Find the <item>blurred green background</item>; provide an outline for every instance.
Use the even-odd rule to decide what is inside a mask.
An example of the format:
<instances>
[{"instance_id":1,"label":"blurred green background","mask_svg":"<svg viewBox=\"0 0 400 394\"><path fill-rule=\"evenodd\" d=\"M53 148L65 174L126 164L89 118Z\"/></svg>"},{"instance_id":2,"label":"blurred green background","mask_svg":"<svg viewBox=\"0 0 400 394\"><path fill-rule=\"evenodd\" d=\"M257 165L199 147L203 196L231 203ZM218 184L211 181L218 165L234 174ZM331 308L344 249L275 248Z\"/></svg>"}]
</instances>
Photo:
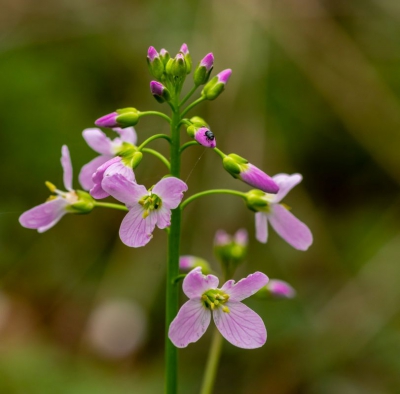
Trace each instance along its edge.
<instances>
[{"instance_id":1,"label":"blurred green background","mask_svg":"<svg viewBox=\"0 0 400 394\"><path fill-rule=\"evenodd\" d=\"M221 227L232 233L242 226L250 231L249 260L238 272L238 278L258 270L291 283L299 292L295 300L276 302L252 299L246 302L264 318L269 338L264 348L246 352L225 342L215 392L255 394L362 394L400 393L400 104L400 6L398 0L248 0L220 1L2 0L0 18L0 172L0 394L161 393L163 388L164 283L166 234L158 229L148 247L131 250L119 241L118 230L123 213L99 209L87 216L66 215L59 224L43 235L19 226L18 215L49 197L44 180L63 186L59 157L62 143L69 146L75 170L75 188L80 167L96 155L82 140L81 130L92 126L95 119L118 108L129 106L168 111L150 96L146 56L149 45L176 53L183 42L187 42L195 64L210 50L215 54L215 73L229 67L234 71L225 92L216 101L204 103L191 113L206 117L223 152L240 154L272 174L301 172L305 179L285 200L295 215L309 225L314 235L314 245L305 253L293 249L272 232L267 246L254 240L254 215L234 196L208 197L191 204L184 214L182 252L213 260L212 244L215 231ZM182 177L190 185L188 194L214 187L250 189L224 172L218 156L198 146L185 152ZM180 351L180 393L198 393L212 330L203 339ZM139 181L149 187L166 173L160 162L147 156L136 173ZM145 117L136 128L140 141L155 133L169 130L161 119ZM152 145L167 154L165 140Z\"/></svg>"}]
</instances>

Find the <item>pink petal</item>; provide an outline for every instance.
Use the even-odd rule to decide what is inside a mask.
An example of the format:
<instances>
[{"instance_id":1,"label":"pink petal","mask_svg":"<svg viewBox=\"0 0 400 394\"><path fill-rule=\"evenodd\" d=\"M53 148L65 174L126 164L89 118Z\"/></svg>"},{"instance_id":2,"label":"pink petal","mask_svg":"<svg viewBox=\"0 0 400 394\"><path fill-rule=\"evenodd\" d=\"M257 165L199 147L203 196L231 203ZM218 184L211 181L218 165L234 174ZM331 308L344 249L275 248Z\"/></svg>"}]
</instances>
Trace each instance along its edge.
<instances>
[{"instance_id":1,"label":"pink petal","mask_svg":"<svg viewBox=\"0 0 400 394\"><path fill-rule=\"evenodd\" d=\"M101 166L97 168L96 172L93 174L92 179L94 183L94 184L101 183L102 179L103 181L104 174L108 168L112 165L116 163L120 163L121 161L121 157L117 156L110 159L102 165Z\"/></svg>"},{"instance_id":2,"label":"pink petal","mask_svg":"<svg viewBox=\"0 0 400 394\"><path fill-rule=\"evenodd\" d=\"M82 186L85 190L90 190L94 185L92 178L93 175L96 171L98 167L99 167L110 159L110 158L111 157L102 155L96 157L88 163L82 167L82 168L79 175L79 181Z\"/></svg>"},{"instance_id":3,"label":"pink petal","mask_svg":"<svg viewBox=\"0 0 400 394\"><path fill-rule=\"evenodd\" d=\"M264 243L266 243L268 239L268 227L267 222L268 224L268 218L266 214L262 212L257 212L255 215L256 238L259 242Z\"/></svg>"},{"instance_id":4,"label":"pink petal","mask_svg":"<svg viewBox=\"0 0 400 394\"><path fill-rule=\"evenodd\" d=\"M277 298L291 298L295 297L296 293L296 292L292 286L286 282L281 280L275 279L271 279L267 285L266 287L269 291L272 297Z\"/></svg>"},{"instance_id":5,"label":"pink petal","mask_svg":"<svg viewBox=\"0 0 400 394\"><path fill-rule=\"evenodd\" d=\"M238 229L240 230L237 230L234 236L234 242L244 247L246 247L248 243L248 235L247 230L243 229Z\"/></svg>"},{"instance_id":6,"label":"pink petal","mask_svg":"<svg viewBox=\"0 0 400 394\"><path fill-rule=\"evenodd\" d=\"M213 313L214 322L224 338L234 345L241 348L250 349L257 348L263 346L267 338L267 334L265 326L259 315L245 305L240 302L227 302L225 305L229 308L229 312L225 312L220 308L216 308Z\"/></svg>"},{"instance_id":7,"label":"pink petal","mask_svg":"<svg viewBox=\"0 0 400 394\"><path fill-rule=\"evenodd\" d=\"M235 280L229 280L220 288L230 296L229 301L240 301L244 299L249 297L254 294L268 283L269 279L266 275L260 272L256 272L249 275L235 284Z\"/></svg>"},{"instance_id":8,"label":"pink petal","mask_svg":"<svg viewBox=\"0 0 400 394\"><path fill-rule=\"evenodd\" d=\"M171 224L171 210L162 206L160 209L155 211L155 212L157 215L157 227L161 229L163 229L170 226Z\"/></svg>"},{"instance_id":9,"label":"pink petal","mask_svg":"<svg viewBox=\"0 0 400 394\"><path fill-rule=\"evenodd\" d=\"M170 325L168 334L171 341L177 348L184 348L190 343L195 342L202 336L210 324L211 318L211 311L205 307L201 301L196 299L197 300L189 300L182 306L177 315Z\"/></svg>"},{"instance_id":10,"label":"pink petal","mask_svg":"<svg viewBox=\"0 0 400 394\"><path fill-rule=\"evenodd\" d=\"M113 130L119 134L121 138L122 141L130 143L134 145L136 145L137 141L137 134L134 128L135 127L128 127L126 128L114 128Z\"/></svg>"},{"instance_id":11,"label":"pink petal","mask_svg":"<svg viewBox=\"0 0 400 394\"><path fill-rule=\"evenodd\" d=\"M198 257L190 255L184 255L179 257L179 268L183 270L188 270L193 268L195 264L195 263L198 259Z\"/></svg>"},{"instance_id":12,"label":"pink petal","mask_svg":"<svg viewBox=\"0 0 400 394\"><path fill-rule=\"evenodd\" d=\"M240 173L240 179L250 185L267 193L278 193L279 188L275 181L268 175L257 167L249 163L246 170Z\"/></svg>"},{"instance_id":13,"label":"pink petal","mask_svg":"<svg viewBox=\"0 0 400 394\"><path fill-rule=\"evenodd\" d=\"M55 199L54 199L37 206L25 212L20 216L19 221L22 226L28 228L32 229L36 229L40 232L43 232L55 225L62 217L63 215L67 214L66 207L70 204L64 199L60 197Z\"/></svg>"},{"instance_id":14,"label":"pink petal","mask_svg":"<svg viewBox=\"0 0 400 394\"><path fill-rule=\"evenodd\" d=\"M91 148L95 151L103 155L113 156L113 149L111 140L101 130L97 128L89 128L84 130L82 134L84 139Z\"/></svg>"},{"instance_id":15,"label":"pink petal","mask_svg":"<svg viewBox=\"0 0 400 394\"><path fill-rule=\"evenodd\" d=\"M272 177L272 179L276 182L279 187L279 191L278 192L273 198L272 202L277 203L278 203L287 195L290 190L302 181L302 175L297 173L292 175L284 174L278 174Z\"/></svg>"},{"instance_id":16,"label":"pink petal","mask_svg":"<svg viewBox=\"0 0 400 394\"><path fill-rule=\"evenodd\" d=\"M139 185L132 181L127 179L123 176L119 174L115 174L104 178L102 182L102 186L104 190L116 199L126 204L128 208L138 205L142 210L143 214L143 208L137 203L141 198L148 195L148 191L143 185Z\"/></svg>"},{"instance_id":17,"label":"pink petal","mask_svg":"<svg viewBox=\"0 0 400 394\"><path fill-rule=\"evenodd\" d=\"M73 172L71 160L69 150L67 146L63 144L62 149L61 163L63 170L63 180L66 190L70 191L74 190L72 188L72 180Z\"/></svg>"},{"instance_id":18,"label":"pink petal","mask_svg":"<svg viewBox=\"0 0 400 394\"><path fill-rule=\"evenodd\" d=\"M163 206L170 209L175 209L180 203L183 197L183 193L188 189L186 183L179 179L174 177L168 177L162 179L156 184L152 190L152 192L161 198Z\"/></svg>"},{"instance_id":19,"label":"pink petal","mask_svg":"<svg viewBox=\"0 0 400 394\"><path fill-rule=\"evenodd\" d=\"M223 230L221 228L219 231L218 229L214 237L214 245L219 246L224 246L232 242L232 237Z\"/></svg>"},{"instance_id":20,"label":"pink petal","mask_svg":"<svg viewBox=\"0 0 400 394\"><path fill-rule=\"evenodd\" d=\"M268 216L271 225L280 236L293 247L299 250L307 250L314 240L311 232L307 226L280 204L271 205L272 211Z\"/></svg>"},{"instance_id":21,"label":"pink petal","mask_svg":"<svg viewBox=\"0 0 400 394\"><path fill-rule=\"evenodd\" d=\"M152 233L154 229L156 224L157 217L152 211L145 219L143 216L144 211L142 205L136 204L128 213L124 218L121 224L119 234L122 242L131 247L141 247L145 245L150 241L152 237Z\"/></svg>"},{"instance_id":22,"label":"pink petal","mask_svg":"<svg viewBox=\"0 0 400 394\"><path fill-rule=\"evenodd\" d=\"M189 272L183 281L182 285L183 291L188 298L200 298L207 290L212 289L216 289L219 283L219 279L213 275L208 275L206 276L202 274L201 267L197 267Z\"/></svg>"}]
</instances>

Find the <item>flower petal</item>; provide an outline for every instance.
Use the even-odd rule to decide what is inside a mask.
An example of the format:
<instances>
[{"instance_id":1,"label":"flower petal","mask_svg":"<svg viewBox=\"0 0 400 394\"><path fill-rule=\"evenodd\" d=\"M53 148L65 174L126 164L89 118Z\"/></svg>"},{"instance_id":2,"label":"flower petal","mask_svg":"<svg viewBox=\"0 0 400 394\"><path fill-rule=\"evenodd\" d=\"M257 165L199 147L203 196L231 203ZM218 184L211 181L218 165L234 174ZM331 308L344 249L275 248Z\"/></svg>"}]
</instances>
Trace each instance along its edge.
<instances>
[{"instance_id":1,"label":"flower petal","mask_svg":"<svg viewBox=\"0 0 400 394\"><path fill-rule=\"evenodd\" d=\"M237 282L236 284L234 280L229 280L220 288L230 296L229 301L240 301L244 299L249 297L254 294L264 286L268 283L269 279L264 273L260 272L256 272L253 274L251 274Z\"/></svg>"},{"instance_id":2,"label":"flower petal","mask_svg":"<svg viewBox=\"0 0 400 394\"><path fill-rule=\"evenodd\" d=\"M152 190L152 192L160 197L162 201L163 206L170 209L175 209L180 203L183 197L183 193L188 189L186 183L179 179L174 177L168 177L162 179L156 184Z\"/></svg>"},{"instance_id":3,"label":"flower petal","mask_svg":"<svg viewBox=\"0 0 400 394\"><path fill-rule=\"evenodd\" d=\"M94 185L94 183L92 179L93 174L95 173L98 168L106 162L110 160L109 156L102 155L96 157L88 163L82 167L82 168L79 175L79 181L82 186L85 190L90 190Z\"/></svg>"},{"instance_id":4,"label":"flower petal","mask_svg":"<svg viewBox=\"0 0 400 394\"><path fill-rule=\"evenodd\" d=\"M141 247L145 245L150 241L152 237L152 233L154 229L156 224L157 217L152 211L145 219L143 216L144 210L142 206L137 203L128 213L124 218L121 224L119 234L122 242L131 247Z\"/></svg>"},{"instance_id":5,"label":"flower petal","mask_svg":"<svg viewBox=\"0 0 400 394\"><path fill-rule=\"evenodd\" d=\"M95 151L103 155L113 156L113 152L112 143L110 139L100 129L96 128L89 128L84 130L82 134L84 139L91 148Z\"/></svg>"},{"instance_id":6,"label":"flower petal","mask_svg":"<svg viewBox=\"0 0 400 394\"><path fill-rule=\"evenodd\" d=\"M43 232L55 225L62 217L64 215L67 213L66 208L69 204L64 198L58 197L58 198L48 201L29 210L25 212L20 216L19 221L23 227L32 229L36 229L40 232Z\"/></svg>"},{"instance_id":7,"label":"flower petal","mask_svg":"<svg viewBox=\"0 0 400 394\"><path fill-rule=\"evenodd\" d=\"M276 182L279 187L279 189L278 193L274 196L272 196L272 202L277 203L278 203L287 195L290 190L302 181L302 175L297 173L291 175L285 174L281 173L283 174L278 174L272 177L272 179Z\"/></svg>"},{"instance_id":8,"label":"flower petal","mask_svg":"<svg viewBox=\"0 0 400 394\"><path fill-rule=\"evenodd\" d=\"M250 349L261 347L266 342L267 336L265 325L259 315L245 305L240 302L227 302L225 305L229 308L229 312L225 312L220 308L216 308L213 313L214 322L224 338L234 345L241 348Z\"/></svg>"},{"instance_id":9,"label":"flower petal","mask_svg":"<svg viewBox=\"0 0 400 394\"><path fill-rule=\"evenodd\" d=\"M102 182L102 186L104 190L116 199L126 204L128 208L138 205L141 209L143 214L143 208L137 204L140 199L144 196L148 195L148 191L143 185L139 185L132 181L127 179L121 174L116 174L109 176L105 177ZM156 215L153 216L156 218Z\"/></svg>"},{"instance_id":10,"label":"flower petal","mask_svg":"<svg viewBox=\"0 0 400 394\"><path fill-rule=\"evenodd\" d=\"M72 188L72 180L73 172L71 160L69 150L67 146L63 144L62 149L61 163L63 170L63 180L66 190L70 191L74 190Z\"/></svg>"},{"instance_id":11,"label":"flower petal","mask_svg":"<svg viewBox=\"0 0 400 394\"><path fill-rule=\"evenodd\" d=\"M257 212L255 215L256 238L259 242L264 243L266 243L268 239L268 218L266 214L262 212Z\"/></svg>"},{"instance_id":12,"label":"flower petal","mask_svg":"<svg viewBox=\"0 0 400 394\"><path fill-rule=\"evenodd\" d=\"M248 162L246 170L241 172L239 176L241 180L250 185L267 193L278 193L279 188L275 181L268 175L257 167Z\"/></svg>"},{"instance_id":13,"label":"flower petal","mask_svg":"<svg viewBox=\"0 0 400 394\"><path fill-rule=\"evenodd\" d=\"M205 292L210 289L216 289L219 283L219 279L213 275L208 275L206 276L202 274L201 267L197 267L189 272L183 281L182 287L185 294L188 298L200 298L203 294Z\"/></svg>"},{"instance_id":14,"label":"flower petal","mask_svg":"<svg viewBox=\"0 0 400 394\"><path fill-rule=\"evenodd\" d=\"M134 145L136 145L137 141L137 134L134 128L135 127L128 127L126 128L114 128L113 130L119 134L121 138L122 141L130 143Z\"/></svg>"},{"instance_id":15,"label":"flower petal","mask_svg":"<svg viewBox=\"0 0 400 394\"><path fill-rule=\"evenodd\" d=\"M177 315L170 325L168 336L174 345L179 348L184 348L190 343L195 342L202 336L210 324L211 318L211 311L205 307L202 302L196 299L197 300L189 300L182 306Z\"/></svg>"},{"instance_id":16,"label":"flower petal","mask_svg":"<svg viewBox=\"0 0 400 394\"><path fill-rule=\"evenodd\" d=\"M292 286L286 282L278 279L271 279L267 285L266 287L272 297L277 298L291 298L295 297L296 293L296 292Z\"/></svg>"},{"instance_id":17,"label":"flower petal","mask_svg":"<svg viewBox=\"0 0 400 394\"><path fill-rule=\"evenodd\" d=\"M314 240L311 232L307 226L280 204L275 204L271 206L272 212L268 216L269 222L274 229L285 241L298 250L307 250Z\"/></svg>"},{"instance_id":18,"label":"flower petal","mask_svg":"<svg viewBox=\"0 0 400 394\"><path fill-rule=\"evenodd\" d=\"M171 210L163 206L161 208L155 211L155 212L157 215L157 227L161 229L163 229L170 226L171 224Z\"/></svg>"}]
</instances>

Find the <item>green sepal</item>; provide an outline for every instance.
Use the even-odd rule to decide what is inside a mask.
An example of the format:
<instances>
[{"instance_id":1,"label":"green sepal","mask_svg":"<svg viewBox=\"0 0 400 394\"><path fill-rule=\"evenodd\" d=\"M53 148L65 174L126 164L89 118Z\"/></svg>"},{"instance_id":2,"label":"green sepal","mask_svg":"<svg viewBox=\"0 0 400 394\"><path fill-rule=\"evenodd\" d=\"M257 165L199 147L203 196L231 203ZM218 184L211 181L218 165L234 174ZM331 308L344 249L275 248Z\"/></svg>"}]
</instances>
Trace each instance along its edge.
<instances>
[{"instance_id":1,"label":"green sepal","mask_svg":"<svg viewBox=\"0 0 400 394\"><path fill-rule=\"evenodd\" d=\"M165 67L170 58L170 55L168 51L165 51L165 53L163 56L160 52L160 57L164 66Z\"/></svg>"},{"instance_id":2,"label":"green sepal","mask_svg":"<svg viewBox=\"0 0 400 394\"><path fill-rule=\"evenodd\" d=\"M269 210L269 203L265 197L266 197L266 193L262 191L257 189L253 189L246 193L246 204L249 209L256 212L261 211L268 212Z\"/></svg>"},{"instance_id":3,"label":"green sepal","mask_svg":"<svg viewBox=\"0 0 400 394\"><path fill-rule=\"evenodd\" d=\"M78 197L78 201L75 203L67 207L67 209L73 213L78 214L85 214L89 213L94 209L95 205L95 201L90 194L84 191L80 190L76 190L75 193L76 193Z\"/></svg>"},{"instance_id":4,"label":"green sepal","mask_svg":"<svg viewBox=\"0 0 400 394\"><path fill-rule=\"evenodd\" d=\"M241 169L240 167L235 160L228 156L227 156L222 159L224 169L228 172L234 177L237 178L241 171Z\"/></svg>"},{"instance_id":5,"label":"green sepal","mask_svg":"<svg viewBox=\"0 0 400 394\"><path fill-rule=\"evenodd\" d=\"M186 74L186 63L184 58L172 58L168 60L166 67L166 73L171 76L176 77L184 77Z\"/></svg>"},{"instance_id":6,"label":"green sepal","mask_svg":"<svg viewBox=\"0 0 400 394\"><path fill-rule=\"evenodd\" d=\"M160 57L155 57L153 61L151 63L149 59L147 59L149 70L151 75L157 79L161 79L162 76L164 72L165 67L163 61Z\"/></svg>"},{"instance_id":7,"label":"green sepal","mask_svg":"<svg viewBox=\"0 0 400 394\"><path fill-rule=\"evenodd\" d=\"M199 86L204 84L208 81L213 68L213 66L207 73L207 69L205 66L201 66L199 65L196 69L193 75L193 79L196 86Z\"/></svg>"},{"instance_id":8,"label":"green sepal","mask_svg":"<svg viewBox=\"0 0 400 394\"><path fill-rule=\"evenodd\" d=\"M187 127L187 135L188 133L189 137L194 138L196 132L198 128L197 126L196 128L196 126L192 124L191 126Z\"/></svg>"},{"instance_id":9,"label":"green sepal","mask_svg":"<svg viewBox=\"0 0 400 394\"><path fill-rule=\"evenodd\" d=\"M219 77L215 76L206 84L201 93L207 100L213 100L217 98L223 91L225 87L225 84L221 82L218 82L218 78Z\"/></svg>"},{"instance_id":10,"label":"green sepal","mask_svg":"<svg viewBox=\"0 0 400 394\"><path fill-rule=\"evenodd\" d=\"M138 123L140 115L140 112L136 109L132 107L128 107L128 108L119 109L116 111L119 115L116 118L116 122L121 125L122 128L134 126Z\"/></svg>"},{"instance_id":11,"label":"green sepal","mask_svg":"<svg viewBox=\"0 0 400 394\"><path fill-rule=\"evenodd\" d=\"M195 116L190 119L190 122L195 125L200 127L204 127L209 128L209 126L207 122L202 118L198 116Z\"/></svg>"},{"instance_id":12,"label":"green sepal","mask_svg":"<svg viewBox=\"0 0 400 394\"><path fill-rule=\"evenodd\" d=\"M192 68L192 59L190 53L186 53L188 54L184 55L185 59L186 67L186 74L189 74L191 72Z\"/></svg>"},{"instance_id":13,"label":"green sepal","mask_svg":"<svg viewBox=\"0 0 400 394\"><path fill-rule=\"evenodd\" d=\"M143 157L143 154L141 152L137 151L133 154L131 161L132 170L133 169L135 169L140 163Z\"/></svg>"}]
</instances>

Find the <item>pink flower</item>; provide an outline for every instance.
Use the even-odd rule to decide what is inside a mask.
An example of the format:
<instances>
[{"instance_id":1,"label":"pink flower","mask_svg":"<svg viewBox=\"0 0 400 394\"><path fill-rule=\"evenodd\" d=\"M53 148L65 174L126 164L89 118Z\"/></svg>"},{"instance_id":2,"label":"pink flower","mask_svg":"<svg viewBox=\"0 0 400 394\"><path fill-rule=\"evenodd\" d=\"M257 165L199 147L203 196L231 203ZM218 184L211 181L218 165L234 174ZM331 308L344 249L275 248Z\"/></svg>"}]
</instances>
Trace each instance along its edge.
<instances>
[{"instance_id":1,"label":"pink flower","mask_svg":"<svg viewBox=\"0 0 400 394\"><path fill-rule=\"evenodd\" d=\"M205 260L199 257L190 255L184 255L179 257L179 268L184 271L190 271L195 268L197 267L201 267L202 271L206 273L210 273L211 272L211 268L208 262Z\"/></svg>"},{"instance_id":2,"label":"pink flower","mask_svg":"<svg viewBox=\"0 0 400 394\"><path fill-rule=\"evenodd\" d=\"M294 298L296 294L296 292L292 286L286 282L278 279L271 279L266 286L266 289L270 295L274 298L288 298L286 299Z\"/></svg>"},{"instance_id":3,"label":"pink flower","mask_svg":"<svg viewBox=\"0 0 400 394\"><path fill-rule=\"evenodd\" d=\"M169 327L169 338L175 346L181 348L185 347L190 343L195 342L204 334L210 323L212 314L216 325L223 337L237 347L249 349L261 347L266 342L267 334L265 326L261 318L253 311L240 301L254 294L268 283L268 278L265 274L258 272L252 274L236 283L232 280L227 281L222 287L218 288L219 279L213 275L203 275L199 266L186 276L183 282L183 291L189 299L181 308Z\"/></svg>"},{"instance_id":4,"label":"pink flower","mask_svg":"<svg viewBox=\"0 0 400 394\"><path fill-rule=\"evenodd\" d=\"M88 213L94 208L93 201L87 193L79 191L72 190L72 181L73 169L68 148L65 144L62 148L61 162L63 169L63 179L66 192L58 190L54 185L49 182L46 183L50 190L56 194L56 196L51 196L48 201L25 212L20 216L19 221L22 226L31 229L36 229L41 233L51 228L67 213Z\"/></svg>"},{"instance_id":5,"label":"pink flower","mask_svg":"<svg viewBox=\"0 0 400 394\"><path fill-rule=\"evenodd\" d=\"M126 204L129 211L123 220L119 232L121 240L127 245L133 247L140 247L145 245L151 240L153 231L156 225L158 228L163 229L170 226L171 210L177 208L183 198L183 194L187 189L187 185L179 179L174 177L169 177L161 179L154 187L148 190L142 185L139 185L119 174L115 174L103 179L102 186L105 191L118 200Z\"/></svg>"},{"instance_id":6,"label":"pink flower","mask_svg":"<svg viewBox=\"0 0 400 394\"><path fill-rule=\"evenodd\" d=\"M302 178L301 174L295 174L291 175L285 174L279 174L272 177L273 181L279 186L279 192L275 195L266 193L260 198L267 203L266 207L262 208L255 214L256 228L256 239L262 243L266 243L268 238L268 221L274 229L285 241L298 250L307 250L314 240L311 232L307 226L293 215L284 205L280 204L281 201L294 186L301 182Z\"/></svg>"},{"instance_id":7,"label":"pink flower","mask_svg":"<svg viewBox=\"0 0 400 394\"><path fill-rule=\"evenodd\" d=\"M85 190L89 190L94 187L94 183L92 177L98 168L111 159L115 157L122 148L124 144L128 144L135 145L137 142L137 135L133 127L122 129L118 128L112 129L120 135L112 140L105 135L100 129L94 128L85 129L83 132L83 137L89 146L96 152L101 154L82 167L79 176L79 182Z\"/></svg>"}]
</instances>

